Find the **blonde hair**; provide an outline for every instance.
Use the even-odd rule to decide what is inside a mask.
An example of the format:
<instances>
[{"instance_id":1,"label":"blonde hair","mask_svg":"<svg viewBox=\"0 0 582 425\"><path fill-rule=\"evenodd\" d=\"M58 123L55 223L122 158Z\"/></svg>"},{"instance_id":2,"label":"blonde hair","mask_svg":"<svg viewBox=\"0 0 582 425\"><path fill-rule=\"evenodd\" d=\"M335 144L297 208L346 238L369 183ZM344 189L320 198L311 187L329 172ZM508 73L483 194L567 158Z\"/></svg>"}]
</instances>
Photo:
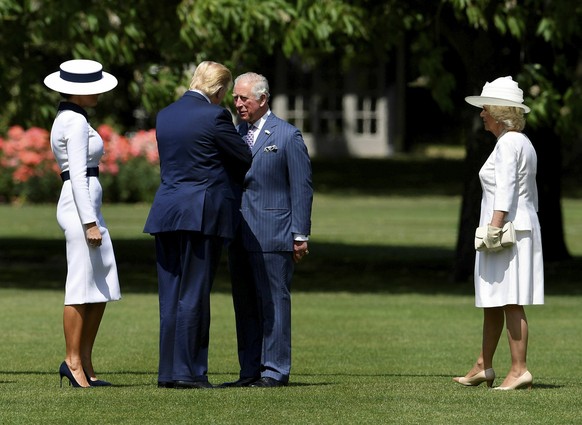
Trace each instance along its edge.
<instances>
[{"instance_id":1,"label":"blonde hair","mask_svg":"<svg viewBox=\"0 0 582 425\"><path fill-rule=\"evenodd\" d=\"M524 111L521 107L503 106L487 105L487 110L491 117L497 121L503 123L507 131L522 131L525 127L526 122L525 120Z\"/></svg>"},{"instance_id":2,"label":"blonde hair","mask_svg":"<svg viewBox=\"0 0 582 425\"><path fill-rule=\"evenodd\" d=\"M215 95L222 89L228 89L232 84L232 75L229 69L220 63L209 61L203 61L197 66L190 83L190 90L198 90L210 97Z\"/></svg>"}]
</instances>

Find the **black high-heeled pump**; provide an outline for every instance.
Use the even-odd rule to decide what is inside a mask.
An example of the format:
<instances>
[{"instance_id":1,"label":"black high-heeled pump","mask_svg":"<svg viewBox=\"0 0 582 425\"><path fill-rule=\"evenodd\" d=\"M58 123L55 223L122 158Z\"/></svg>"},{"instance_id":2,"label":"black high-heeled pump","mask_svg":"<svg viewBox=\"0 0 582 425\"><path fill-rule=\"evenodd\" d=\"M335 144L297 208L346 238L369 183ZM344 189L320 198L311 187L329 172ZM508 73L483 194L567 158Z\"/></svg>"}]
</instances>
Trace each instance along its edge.
<instances>
[{"instance_id":1,"label":"black high-heeled pump","mask_svg":"<svg viewBox=\"0 0 582 425\"><path fill-rule=\"evenodd\" d=\"M91 387L95 387L112 386L112 385L110 382L98 379L94 380L92 380L90 376L85 372L85 374L87 381Z\"/></svg>"},{"instance_id":2,"label":"black high-heeled pump","mask_svg":"<svg viewBox=\"0 0 582 425\"><path fill-rule=\"evenodd\" d=\"M112 384L110 382L102 380L96 379L98 380L93 380L89 379L88 381L91 387L97 387L112 386Z\"/></svg>"},{"instance_id":3,"label":"black high-heeled pump","mask_svg":"<svg viewBox=\"0 0 582 425\"><path fill-rule=\"evenodd\" d=\"M63 361L59 368L60 382L60 386L62 389L62 383L63 377L65 377L69 380L69 384L71 387L71 385L76 388L88 388L82 386L77 382L68 366L65 361Z\"/></svg>"}]
</instances>

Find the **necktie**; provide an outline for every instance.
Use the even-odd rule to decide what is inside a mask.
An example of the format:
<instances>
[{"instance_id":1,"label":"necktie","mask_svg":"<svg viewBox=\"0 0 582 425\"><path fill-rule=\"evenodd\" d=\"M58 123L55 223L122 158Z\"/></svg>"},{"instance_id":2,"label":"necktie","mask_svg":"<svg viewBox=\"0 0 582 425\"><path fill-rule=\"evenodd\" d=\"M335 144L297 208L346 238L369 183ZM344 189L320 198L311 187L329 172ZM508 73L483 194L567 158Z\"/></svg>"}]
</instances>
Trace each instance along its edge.
<instances>
[{"instance_id":1,"label":"necktie","mask_svg":"<svg viewBox=\"0 0 582 425\"><path fill-rule=\"evenodd\" d=\"M248 146L252 148L254 144L254 133L257 128L253 125L251 125L248 130L247 134L244 137L244 139Z\"/></svg>"}]
</instances>

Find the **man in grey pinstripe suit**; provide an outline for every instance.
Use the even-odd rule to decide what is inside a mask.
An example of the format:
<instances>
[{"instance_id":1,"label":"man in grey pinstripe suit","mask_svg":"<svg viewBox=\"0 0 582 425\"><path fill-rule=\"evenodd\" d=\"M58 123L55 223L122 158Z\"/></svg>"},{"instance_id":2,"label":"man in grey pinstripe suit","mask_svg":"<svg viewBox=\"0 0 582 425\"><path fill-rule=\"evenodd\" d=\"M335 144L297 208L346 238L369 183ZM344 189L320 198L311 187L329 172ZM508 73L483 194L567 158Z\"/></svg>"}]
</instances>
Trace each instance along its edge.
<instances>
[{"instance_id":1,"label":"man in grey pinstripe suit","mask_svg":"<svg viewBox=\"0 0 582 425\"><path fill-rule=\"evenodd\" d=\"M308 238L311 227L311 214L313 195L310 159L300 131L271 112L269 106L269 84L264 76L254 73L246 73L236 78L233 93L235 106L242 123L236 128L251 147L253 161L241 187L242 197L240 220L235 238L229 247L229 263L236 322L240 376L238 381L222 384L228 386L278 387L288 385L291 364L291 281L295 265L308 253Z\"/></svg>"}]
</instances>

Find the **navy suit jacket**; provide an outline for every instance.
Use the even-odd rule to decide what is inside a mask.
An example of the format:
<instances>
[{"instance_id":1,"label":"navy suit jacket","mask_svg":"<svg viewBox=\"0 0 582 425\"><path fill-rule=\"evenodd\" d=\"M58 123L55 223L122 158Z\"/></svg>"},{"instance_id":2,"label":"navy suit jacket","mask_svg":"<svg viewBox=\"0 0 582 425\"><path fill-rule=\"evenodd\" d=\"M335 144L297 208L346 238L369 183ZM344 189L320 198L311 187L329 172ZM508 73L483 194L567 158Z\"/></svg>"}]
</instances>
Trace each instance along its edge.
<instances>
[{"instance_id":1,"label":"navy suit jacket","mask_svg":"<svg viewBox=\"0 0 582 425\"><path fill-rule=\"evenodd\" d=\"M240 200L237 196L236 185L242 184L242 180L252 161L250 150L237 132L233 123L231 114L223 107L209 103L201 94L189 90L181 98L158 113L156 124L156 135L160 160L161 182L145 225L144 232L153 234L162 232L181 231L195 231L207 235L232 238L234 233L234 219Z\"/></svg>"},{"instance_id":2,"label":"navy suit jacket","mask_svg":"<svg viewBox=\"0 0 582 425\"><path fill-rule=\"evenodd\" d=\"M313 195L311 165L308 153L300 131L292 125L270 113L257 138L252 150L253 162L244 179L241 211L243 219L241 225L243 246L249 251L269 252L280 251L293 251L294 234L309 235L311 230L311 215ZM248 123L241 123L238 127L239 134L243 135L247 133Z\"/></svg>"}]
</instances>

